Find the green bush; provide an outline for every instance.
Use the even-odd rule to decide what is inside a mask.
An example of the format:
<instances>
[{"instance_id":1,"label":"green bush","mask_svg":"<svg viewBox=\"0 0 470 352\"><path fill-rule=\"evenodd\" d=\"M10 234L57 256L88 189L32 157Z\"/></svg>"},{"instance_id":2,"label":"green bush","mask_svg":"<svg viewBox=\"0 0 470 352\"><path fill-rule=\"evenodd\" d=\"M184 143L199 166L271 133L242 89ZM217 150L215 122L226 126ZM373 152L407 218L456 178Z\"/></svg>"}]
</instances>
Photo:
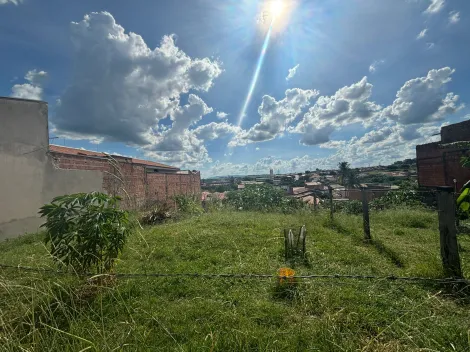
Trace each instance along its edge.
<instances>
[{"instance_id":1,"label":"green bush","mask_svg":"<svg viewBox=\"0 0 470 352\"><path fill-rule=\"evenodd\" d=\"M178 195L173 197L176 203L178 211L182 213L191 214L200 214L204 212L204 211L201 204L200 198L196 196Z\"/></svg>"},{"instance_id":2,"label":"green bush","mask_svg":"<svg viewBox=\"0 0 470 352\"><path fill-rule=\"evenodd\" d=\"M336 212L337 211L342 212L346 214L350 214L355 215L362 214L362 202L360 201L354 200L352 200L348 201L337 202L334 204Z\"/></svg>"},{"instance_id":3,"label":"green bush","mask_svg":"<svg viewBox=\"0 0 470 352\"><path fill-rule=\"evenodd\" d=\"M369 203L371 209L381 210L398 206L415 206L422 205L422 201L421 197L419 193L416 189L410 188L405 189L400 189L396 191L392 191L388 192L383 196L373 200Z\"/></svg>"},{"instance_id":4,"label":"green bush","mask_svg":"<svg viewBox=\"0 0 470 352\"><path fill-rule=\"evenodd\" d=\"M55 261L61 266L71 267L77 272L89 272L94 268L97 273L103 273L111 270L118 255L122 251L131 230L131 223L128 212L118 209L119 198L109 196L103 193L93 192L67 195L54 198L51 203L41 207L39 212L42 217L47 217L46 222L42 225L46 230L46 243L52 243L50 252Z\"/></svg>"},{"instance_id":5,"label":"green bush","mask_svg":"<svg viewBox=\"0 0 470 352\"><path fill-rule=\"evenodd\" d=\"M156 203L151 206L149 210L143 213L140 220L142 224L147 225L153 225L161 223L166 220L172 218L173 214L171 207L168 203L164 202L162 203Z\"/></svg>"},{"instance_id":6,"label":"green bush","mask_svg":"<svg viewBox=\"0 0 470 352\"><path fill-rule=\"evenodd\" d=\"M297 199L285 196L285 192L282 190L266 184L261 184L259 185L246 185L244 189L240 191L228 192L226 196L225 204L241 210L254 210L258 211L277 210L284 212L291 212L300 209L305 208L305 203Z\"/></svg>"}]
</instances>

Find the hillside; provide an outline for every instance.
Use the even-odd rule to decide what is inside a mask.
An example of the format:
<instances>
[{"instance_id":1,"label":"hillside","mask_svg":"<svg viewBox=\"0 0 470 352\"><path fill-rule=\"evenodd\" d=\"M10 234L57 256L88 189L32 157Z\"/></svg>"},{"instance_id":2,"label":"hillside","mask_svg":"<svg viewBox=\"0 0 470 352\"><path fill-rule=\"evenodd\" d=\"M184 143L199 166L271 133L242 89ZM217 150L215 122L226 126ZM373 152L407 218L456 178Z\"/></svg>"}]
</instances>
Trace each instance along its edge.
<instances>
[{"instance_id":1,"label":"hillside","mask_svg":"<svg viewBox=\"0 0 470 352\"><path fill-rule=\"evenodd\" d=\"M304 279L299 285L295 293L286 297L275 296L276 279L160 277L120 277L115 284L96 290L72 277L0 268L0 351L153 351L297 351L468 351L470 347L470 325L468 300L463 296L448 293L445 287L436 284L381 280L335 279ZM403 209L371 214L371 226L374 244L363 244L362 239L362 216L335 214L335 223L330 223L326 213L302 213L289 215L248 212L226 212L210 213L177 222L147 228L133 235L115 269L121 273L254 273L275 274L279 268L284 267L282 229L306 224L308 261L292 265L297 274L344 274L442 277L436 214L427 210ZM4 264L40 267L53 267L39 235L30 235L17 240L0 243L0 262ZM461 235L460 240L464 273L470 274L470 237Z\"/></svg>"}]
</instances>

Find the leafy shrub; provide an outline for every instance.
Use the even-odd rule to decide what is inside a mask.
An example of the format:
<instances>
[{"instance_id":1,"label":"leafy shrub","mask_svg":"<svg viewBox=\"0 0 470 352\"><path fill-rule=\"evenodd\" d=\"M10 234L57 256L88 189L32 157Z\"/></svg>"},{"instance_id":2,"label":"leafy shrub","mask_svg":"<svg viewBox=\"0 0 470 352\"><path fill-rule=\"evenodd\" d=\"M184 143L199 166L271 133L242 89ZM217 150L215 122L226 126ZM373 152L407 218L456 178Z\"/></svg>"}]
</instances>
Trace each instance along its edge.
<instances>
[{"instance_id":1,"label":"leafy shrub","mask_svg":"<svg viewBox=\"0 0 470 352\"><path fill-rule=\"evenodd\" d=\"M143 213L140 220L142 224L147 225L153 225L161 223L167 219L170 219L173 215L171 206L167 203L156 203L151 206L149 210Z\"/></svg>"},{"instance_id":2,"label":"leafy shrub","mask_svg":"<svg viewBox=\"0 0 470 352\"><path fill-rule=\"evenodd\" d=\"M336 211L339 211L344 213L349 214L355 215L362 214L362 202L360 201L355 200L352 200L348 201L336 202L334 206Z\"/></svg>"},{"instance_id":3,"label":"leafy shrub","mask_svg":"<svg viewBox=\"0 0 470 352\"><path fill-rule=\"evenodd\" d=\"M131 223L128 212L118 209L119 198L109 196L103 193L93 192L91 193L82 193L60 196L53 199L51 203L40 208L41 217L47 217L46 222L42 225L46 230L46 243L51 243L51 255L60 266L72 267L76 272L88 272L94 267L97 273L103 273L111 270L118 255L122 251L131 229Z\"/></svg>"},{"instance_id":4,"label":"leafy shrub","mask_svg":"<svg viewBox=\"0 0 470 352\"><path fill-rule=\"evenodd\" d=\"M369 203L371 209L381 210L398 206L415 206L422 205L424 201L422 196L415 187L408 187L410 188L405 188L394 191L387 192L386 194L379 198L375 199Z\"/></svg>"},{"instance_id":5,"label":"leafy shrub","mask_svg":"<svg viewBox=\"0 0 470 352\"><path fill-rule=\"evenodd\" d=\"M191 214L200 214L204 212L199 197L196 196L178 195L173 197L177 205L177 209L182 213Z\"/></svg>"},{"instance_id":6,"label":"leafy shrub","mask_svg":"<svg viewBox=\"0 0 470 352\"><path fill-rule=\"evenodd\" d=\"M279 210L284 212L288 212L300 209L305 207L305 204L300 200L290 197L286 197L284 191L267 184L262 184L258 185L246 185L244 189L240 191L232 192L227 192L225 203L236 208L236 209L261 211L264 210Z\"/></svg>"}]
</instances>

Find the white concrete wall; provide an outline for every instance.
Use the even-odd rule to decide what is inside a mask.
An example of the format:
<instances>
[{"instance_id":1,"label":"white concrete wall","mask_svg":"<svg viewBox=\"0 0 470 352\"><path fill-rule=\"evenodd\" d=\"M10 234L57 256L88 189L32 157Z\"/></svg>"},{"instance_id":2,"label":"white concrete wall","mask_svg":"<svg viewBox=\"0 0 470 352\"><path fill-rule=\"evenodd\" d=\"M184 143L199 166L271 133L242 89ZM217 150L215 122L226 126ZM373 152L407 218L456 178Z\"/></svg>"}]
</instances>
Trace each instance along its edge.
<instances>
[{"instance_id":1,"label":"white concrete wall","mask_svg":"<svg viewBox=\"0 0 470 352\"><path fill-rule=\"evenodd\" d=\"M37 215L39 207L51 201L55 196L79 192L102 191L103 174L99 171L63 170L56 169L47 153L48 147L48 111L46 102L0 97L0 240L18 236L25 233L36 232L43 221Z\"/></svg>"}]
</instances>

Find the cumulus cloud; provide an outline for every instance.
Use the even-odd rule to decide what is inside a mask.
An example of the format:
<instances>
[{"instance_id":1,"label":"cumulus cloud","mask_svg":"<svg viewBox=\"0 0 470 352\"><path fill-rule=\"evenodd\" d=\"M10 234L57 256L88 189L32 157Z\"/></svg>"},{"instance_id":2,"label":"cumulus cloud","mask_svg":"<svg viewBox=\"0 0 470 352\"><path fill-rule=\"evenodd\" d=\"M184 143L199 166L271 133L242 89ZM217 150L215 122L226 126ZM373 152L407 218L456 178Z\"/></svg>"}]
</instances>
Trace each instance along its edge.
<instances>
[{"instance_id":1,"label":"cumulus cloud","mask_svg":"<svg viewBox=\"0 0 470 352\"><path fill-rule=\"evenodd\" d=\"M382 164L387 165L395 161L416 157L416 144L422 144L438 140L438 136L431 136L443 125L429 125L419 128L415 137L411 140L407 140L402 137L402 128L396 124L392 126L385 126L376 131L370 131L360 138L354 137L347 141L342 140L334 141L329 141L320 145L321 148L336 149L331 155L317 158L307 155L297 157L290 159L281 159L270 156L261 159L251 164L243 163L237 164L216 162L201 171L206 175L217 175L266 173L270 168L284 172L299 172L305 170L336 168L338 162L346 160L350 161L354 167Z\"/></svg>"},{"instance_id":2,"label":"cumulus cloud","mask_svg":"<svg viewBox=\"0 0 470 352\"><path fill-rule=\"evenodd\" d=\"M346 86L340 89L332 96L320 96L317 101L304 116L297 126L290 131L302 134L301 139L301 144L313 145L328 141L330 136L324 136L325 132L329 134L333 132L335 127L339 127L358 122L368 125L377 115L382 106L368 100L371 95L373 86L367 80L367 76L350 86Z\"/></svg>"},{"instance_id":3,"label":"cumulus cloud","mask_svg":"<svg viewBox=\"0 0 470 352\"><path fill-rule=\"evenodd\" d=\"M194 134L199 138L205 141L210 140L218 139L233 134L235 134L240 131L240 127L224 122L219 123L211 122L211 123L204 125L199 126L193 130Z\"/></svg>"},{"instance_id":4,"label":"cumulus cloud","mask_svg":"<svg viewBox=\"0 0 470 352\"><path fill-rule=\"evenodd\" d=\"M230 115L229 114L224 112L218 111L216 114L217 118L222 119L226 118Z\"/></svg>"},{"instance_id":5,"label":"cumulus cloud","mask_svg":"<svg viewBox=\"0 0 470 352\"><path fill-rule=\"evenodd\" d=\"M11 4L18 5L24 1L22 0L0 0L0 5Z\"/></svg>"},{"instance_id":6,"label":"cumulus cloud","mask_svg":"<svg viewBox=\"0 0 470 352\"><path fill-rule=\"evenodd\" d=\"M383 110L383 116L404 125L419 123L426 123L440 121L447 115L454 113L464 107L458 104L459 96L452 93L446 93L444 89L447 83L451 82L451 75L456 71L448 67L445 67L438 70L434 69L428 72L427 76L410 80L404 84L402 88L397 93L394 103Z\"/></svg>"},{"instance_id":7,"label":"cumulus cloud","mask_svg":"<svg viewBox=\"0 0 470 352\"><path fill-rule=\"evenodd\" d=\"M290 69L289 70L287 78L286 76L286 81L288 81L293 78L296 74L298 67L299 69L299 64L297 64L297 65Z\"/></svg>"},{"instance_id":8,"label":"cumulus cloud","mask_svg":"<svg viewBox=\"0 0 470 352\"><path fill-rule=\"evenodd\" d=\"M428 7L425 11L426 14L434 14L438 13L444 8L445 4L445 0L430 0L430 3Z\"/></svg>"},{"instance_id":9,"label":"cumulus cloud","mask_svg":"<svg viewBox=\"0 0 470 352\"><path fill-rule=\"evenodd\" d=\"M12 88L12 92L11 96L18 98L36 100L41 100L42 98L43 90L42 85L48 74L44 71L38 71L35 69L27 72L24 78L26 80L30 83L19 84L15 84Z\"/></svg>"},{"instance_id":10,"label":"cumulus cloud","mask_svg":"<svg viewBox=\"0 0 470 352\"><path fill-rule=\"evenodd\" d=\"M188 128L202 119L202 117L212 112L212 108L208 107L204 101L199 97L190 93L187 105L179 106L173 111L170 114L172 122L172 126L164 132L156 135L151 145L146 147L147 150L160 151L183 151L188 149L185 148L189 132Z\"/></svg>"},{"instance_id":11,"label":"cumulus cloud","mask_svg":"<svg viewBox=\"0 0 470 352\"><path fill-rule=\"evenodd\" d=\"M428 29L426 28L424 29L417 35L416 39L418 40L423 38L427 35Z\"/></svg>"},{"instance_id":12,"label":"cumulus cloud","mask_svg":"<svg viewBox=\"0 0 470 352\"><path fill-rule=\"evenodd\" d=\"M316 90L306 90L296 88L285 90L285 96L282 100L278 101L274 98L268 95L263 96L261 104L258 109L260 117L260 122L256 124L248 130L240 132L230 143L231 146L241 145L245 145L249 143L266 141L271 140L285 131L289 124L294 121L297 116L302 112L302 109L310 105L310 101L320 93Z\"/></svg>"},{"instance_id":13,"label":"cumulus cloud","mask_svg":"<svg viewBox=\"0 0 470 352\"><path fill-rule=\"evenodd\" d=\"M376 72L379 66L385 63L385 60L376 60L378 61L374 61L369 67L369 72L374 73Z\"/></svg>"},{"instance_id":14,"label":"cumulus cloud","mask_svg":"<svg viewBox=\"0 0 470 352\"><path fill-rule=\"evenodd\" d=\"M75 59L75 70L72 80L62 96L52 121L58 134L65 134L71 137L92 139L99 136L106 140L126 142L135 145L146 146L154 141L153 135L159 121L170 115L176 127L194 109L204 108L196 96L190 97L189 112L179 106L180 97L191 90L207 91L222 71L220 64L208 58L199 59L190 57L175 45L175 36L163 36L159 47L151 50L140 35L131 32L126 33L109 12L89 13L79 22L72 22L71 28ZM170 142L157 141L158 145L169 149ZM180 147L176 141L173 148Z\"/></svg>"},{"instance_id":15,"label":"cumulus cloud","mask_svg":"<svg viewBox=\"0 0 470 352\"><path fill-rule=\"evenodd\" d=\"M451 24L455 24L459 22L460 20L460 12L456 11L451 11L449 14L449 23Z\"/></svg>"}]
</instances>

